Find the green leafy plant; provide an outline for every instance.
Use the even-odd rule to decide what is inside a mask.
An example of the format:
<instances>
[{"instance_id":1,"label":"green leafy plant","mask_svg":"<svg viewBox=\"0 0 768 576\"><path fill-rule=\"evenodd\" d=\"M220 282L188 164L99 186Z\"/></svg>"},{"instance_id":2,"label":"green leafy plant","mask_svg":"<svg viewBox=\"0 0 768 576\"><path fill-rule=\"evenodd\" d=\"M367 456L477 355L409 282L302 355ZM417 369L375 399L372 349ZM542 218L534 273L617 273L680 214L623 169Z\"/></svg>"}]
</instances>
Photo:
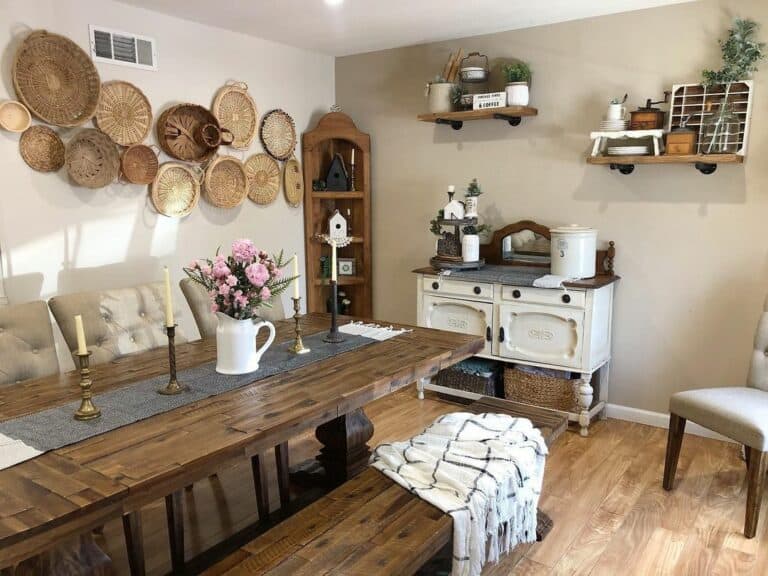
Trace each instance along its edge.
<instances>
[{"instance_id":1,"label":"green leafy plant","mask_svg":"<svg viewBox=\"0 0 768 576\"><path fill-rule=\"evenodd\" d=\"M490 231L490 226L486 224L482 224L478 225L471 225L465 226L461 229L465 235L478 235L486 233Z\"/></svg>"},{"instance_id":2,"label":"green leafy plant","mask_svg":"<svg viewBox=\"0 0 768 576\"><path fill-rule=\"evenodd\" d=\"M732 82L747 79L758 69L758 63L765 58L765 43L758 41L755 36L759 26L754 20L748 19L736 18L728 32L727 40L718 40L722 53L723 65L721 69L716 71L710 70L702 70L703 82L707 87L716 84L728 84Z\"/></svg>"},{"instance_id":3,"label":"green leafy plant","mask_svg":"<svg viewBox=\"0 0 768 576\"><path fill-rule=\"evenodd\" d=\"M530 67L524 62L517 62L504 65L502 69L506 79L507 83L522 82L530 82L532 75Z\"/></svg>"},{"instance_id":4,"label":"green leafy plant","mask_svg":"<svg viewBox=\"0 0 768 576\"><path fill-rule=\"evenodd\" d=\"M459 84L454 84L451 89L450 95L450 99L453 104L457 105L461 105L461 99L467 92L466 88Z\"/></svg>"},{"instance_id":5,"label":"green leafy plant","mask_svg":"<svg viewBox=\"0 0 768 576\"><path fill-rule=\"evenodd\" d=\"M440 209L437 214L437 216L430 221L430 232L437 236L442 236L442 230L440 225L438 221L444 219L444 210Z\"/></svg>"},{"instance_id":6,"label":"green leafy plant","mask_svg":"<svg viewBox=\"0 0 768 576\"><path fill-rule=\"evenodd\" d=\"M465 197L476 197L482 195L482 190L477 180L477 178L473 178L471 182L469 183L465 192Z\"/></svg>"}]
</instances>

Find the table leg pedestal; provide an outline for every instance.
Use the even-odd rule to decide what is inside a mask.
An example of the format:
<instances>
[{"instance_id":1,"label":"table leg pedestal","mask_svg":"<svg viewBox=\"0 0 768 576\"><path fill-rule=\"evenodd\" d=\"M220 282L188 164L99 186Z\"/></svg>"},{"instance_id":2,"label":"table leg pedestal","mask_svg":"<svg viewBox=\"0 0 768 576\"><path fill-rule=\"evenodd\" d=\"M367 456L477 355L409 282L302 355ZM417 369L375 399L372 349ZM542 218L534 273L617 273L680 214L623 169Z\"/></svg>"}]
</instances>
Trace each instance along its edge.
<instances>
[{"instance_id":1,"label":"table leg pedestal","mask_svg":"<svg viewBox=\"0 0 768 576\"><path fill-rule=\"evenodd\" d=\"M183 490L179 490L165 497L167 521L172 567L173 573L179 573L183 572L185 563L184 557L184 539L183 506Z\"/></svg>"},{"instance_id":2,"label":"table leg pedestal","mask_svg":"<svg viewBox=\"0 0 768 576\"><path fill-rule=\"evenodd\" d=\"M145 566L143 544L143 533L141 519L141 511L137 510L123 516L123 524L130 572L131 576L145 576Z\"/></svg>"},{"instance_id":3,"label":"table leg pedestal","mask_svg":"<svg viewBox=\"0 0 768 576\"><path fill-rule=\"evenodd\" d=\"M340 484L359 473L366 467L371 452L367 444L368 440L373 436L374 428L372 423L361 408L345 414L318 427L315 434L317 439L324 445L317 458L324 468L329 484L334 485Z\"/></svg>"}]
</instances>

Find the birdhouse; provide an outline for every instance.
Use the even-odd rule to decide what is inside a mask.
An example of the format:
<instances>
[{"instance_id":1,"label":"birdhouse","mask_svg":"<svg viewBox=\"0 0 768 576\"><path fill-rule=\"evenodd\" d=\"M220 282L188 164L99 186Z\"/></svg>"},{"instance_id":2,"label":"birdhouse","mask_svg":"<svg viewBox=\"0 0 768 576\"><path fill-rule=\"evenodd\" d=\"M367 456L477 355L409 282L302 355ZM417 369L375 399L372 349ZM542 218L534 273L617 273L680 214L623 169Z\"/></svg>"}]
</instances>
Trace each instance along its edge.
<instances>
[{"instance_id":1,"label":"birdhouse","mask_svg":"<svg viewBox=\"0 0 768 576\"><path fill-rule=\"evenodd\" d=\"M329 236L332 241L339 241L347 239L348 230L347 221L338 210L336 210L329 221Z\"/></svg>"},{"instance_id":2,"label":"birdhouse","mask_svg":"<svg viewBox=\"0 0 768 576\"><path fill-rule=\"evenodd\" d=\"M449 201L444 210L444 218L447 220L462 220L465 216L465 207L462 202L453 199L455 192L454 186L449 186L448 193Z\"/></svg>"},{"instance_id":3,"label":"birdhouse","mask_svg":"<svg viewBox=\"0 0 768 576\"><path fill-rule=\"evenodd\" d=\"M349 176L341 154L336 153L328 171L326 179L326 189L329 191L349 191Z\"/></svg>"}]
</instances>

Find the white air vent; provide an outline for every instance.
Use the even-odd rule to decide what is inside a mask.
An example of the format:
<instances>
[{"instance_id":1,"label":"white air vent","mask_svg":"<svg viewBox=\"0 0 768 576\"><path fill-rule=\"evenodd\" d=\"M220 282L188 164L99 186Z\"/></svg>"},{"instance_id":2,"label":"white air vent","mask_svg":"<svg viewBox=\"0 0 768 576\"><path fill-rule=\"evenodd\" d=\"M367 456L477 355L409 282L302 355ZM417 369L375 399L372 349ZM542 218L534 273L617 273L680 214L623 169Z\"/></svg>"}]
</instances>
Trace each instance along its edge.
<instances>
[{"instance_id":1,"label":"white air vent","mask_svg":"<svg viewBox=\"0 0 768 576\"><path fill-rule=\"evenodd\" d=\"M157 53L155 39L105 28L100 26L90 25L90 34L91 54L94 61L103 62L149 70L157 71Z\"/></svg>"}]
</instances>

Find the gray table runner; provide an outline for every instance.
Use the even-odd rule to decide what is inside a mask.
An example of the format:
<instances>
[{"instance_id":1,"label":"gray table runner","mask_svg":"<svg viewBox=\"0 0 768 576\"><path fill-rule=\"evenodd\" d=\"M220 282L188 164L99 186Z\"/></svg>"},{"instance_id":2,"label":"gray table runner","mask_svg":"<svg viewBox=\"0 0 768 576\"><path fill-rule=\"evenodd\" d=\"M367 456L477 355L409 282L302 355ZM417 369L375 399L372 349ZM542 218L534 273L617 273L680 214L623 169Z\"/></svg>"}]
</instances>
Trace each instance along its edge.
<instances>
[{"instance_id":1,"label":"gray table runner","mask_svg":"<svg viewBox=\"0 0 768 576\"><path fill-rule=\"evenodd\" d=\"M10 420L0 422L0 469L31 458L45 452L63 447L192 403L210 397L237 389L273 375L295 369L375 343L376 339L345 333L345 341L336 345L323 342L324 332L304 338L305 346L311 348L311 353L296 355L287 351L292 342L273 344L264 354L258 372L242 375L223 375L215 372L215 361L180 371L177 380L189 388L184 392L174 396L159 395L157 391L168 383L168 375L155 377L118 389L94 395L94 404L101 409L102 418L83 422L74 420L73 413L79 406L79 401L70 403ZM95 391L99 388L99 366L92 368ZM19 457L14 458L10 452L19 452Z\"/></svg>"},{"instance_id":2,"label":"gray table runner","mask_svg":"<svg viewBox=\"0 0 768 576\"><path fill-rule=\"evenodd\" d=\"M446 278L463 281L496 283L524 287L531 287L536 279L550 273L550 268L542 268L519 266L487 265L479 270L453 270Z\"/></svg>"}]
</instances>

